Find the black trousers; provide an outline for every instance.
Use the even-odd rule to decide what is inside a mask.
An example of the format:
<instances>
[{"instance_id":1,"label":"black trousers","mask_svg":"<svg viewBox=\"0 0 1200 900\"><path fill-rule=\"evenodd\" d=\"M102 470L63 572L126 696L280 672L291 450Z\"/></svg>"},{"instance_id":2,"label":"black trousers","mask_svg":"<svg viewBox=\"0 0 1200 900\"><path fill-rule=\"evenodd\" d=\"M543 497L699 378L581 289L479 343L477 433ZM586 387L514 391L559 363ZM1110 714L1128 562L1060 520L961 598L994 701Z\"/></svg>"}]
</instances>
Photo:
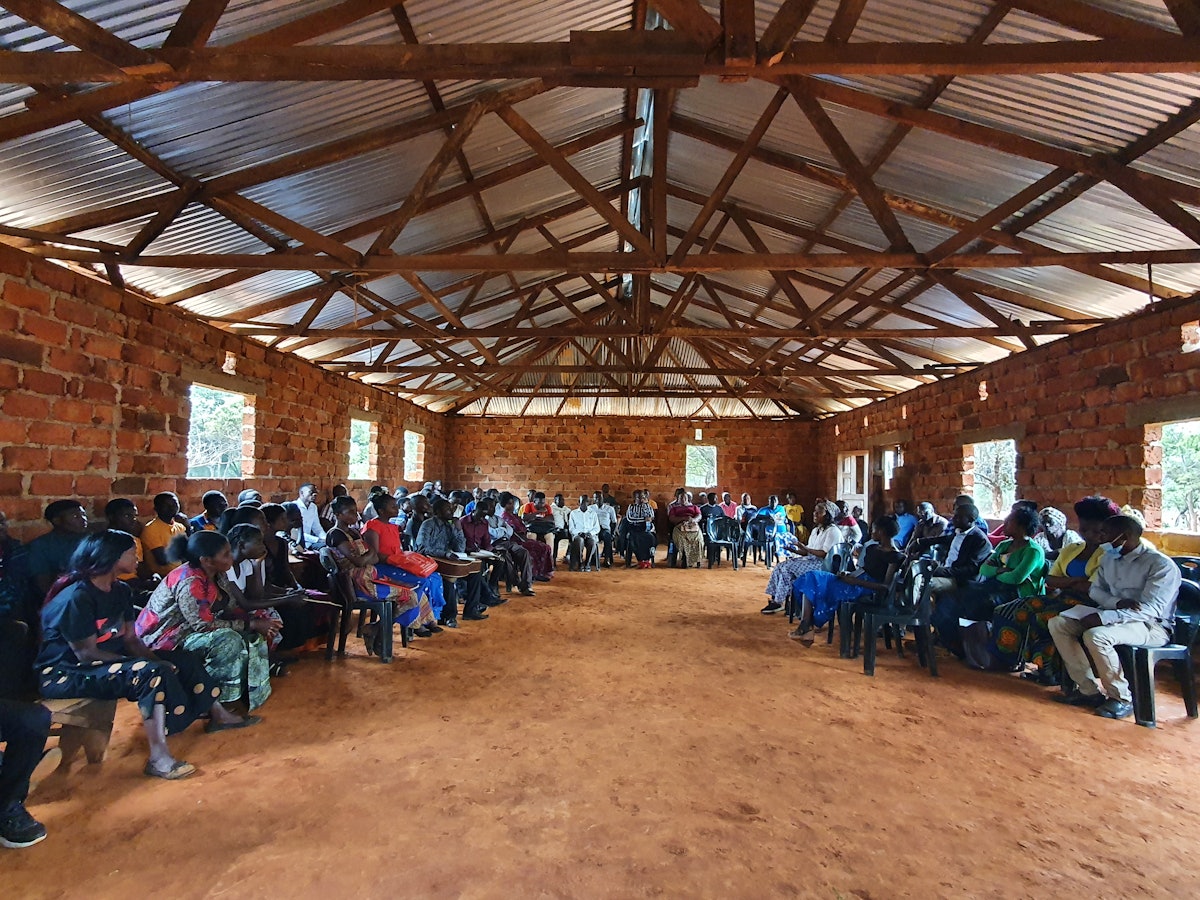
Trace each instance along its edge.
<instances>
[{"instance_id":1,"label":"black trousers","mask_svg":"<svg viewBox=\"0 0 1200 900\"><path fill-rule=\"evenodd\" d=\"M205 668L202 655L178 648L172 651L156 651L157 661L129 657L113 662L66 664L39 669L40 693L45 699L60 699L81 697L105 700L127 699L136 702L144 719L152 718L155 704L165 708L165 730L168 735L182 731L203 714L208 713L221 692ZM167 663L173 665L177 671L173 671Z\"/></svg>"},{"instance_id":2,"label":"black trousers","mask_svg":"<svg viewBox=\"0 0 1200 900\"><path fill-rule=\"evenodd\" d=\"M613 533L607 529L601 529L598 536L598 540L603 548L601 552L602 559L612 565L613 561Z\"/></svg>"},{"instance_id":3,"label":"black trousers","mask_svg":"<svg viewBox=\"0 0 1200 900\"><path fill-rule=\"evenodd\" d=\"M442 615L442 622L458 619L458 598L460 591L463 599L463 615L486 612L486 606L483 601L487 587L480 573L473 573L452 583L444 583L445 605Z\"/></svg>"},{"instance_id":4,"label":"black trousers","mask_svg":"<svg viewBox=\"0 0 1200 900\"><path fill-rule=\"evenodd\" d=\"M0 813L16 802L23 803L29 791L30 777L42 756L50 729L51 717L49 710L39 704L23 703L0 699L0 740L6 743L0 767Z\"/></svg>"}]
</instances>

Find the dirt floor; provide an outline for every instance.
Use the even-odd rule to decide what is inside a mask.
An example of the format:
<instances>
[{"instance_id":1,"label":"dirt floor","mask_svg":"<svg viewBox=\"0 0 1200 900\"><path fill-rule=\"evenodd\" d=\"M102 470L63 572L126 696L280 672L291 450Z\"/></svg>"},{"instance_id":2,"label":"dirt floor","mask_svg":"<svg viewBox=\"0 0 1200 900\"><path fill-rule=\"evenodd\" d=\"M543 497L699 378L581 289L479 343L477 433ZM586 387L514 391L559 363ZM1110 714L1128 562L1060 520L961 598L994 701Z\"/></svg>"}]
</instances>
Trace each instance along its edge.
<instances>
[{"instance_id":1,"label":"dirt floor","mask_svg":"<svg viewBox=\"0 0 1200 900\"><path fill-rule=\"evenodd\" d=\"M516 598L485 621L424 640L387 667L361 653L332 664L308 658L280 681L256 729L206 737L198 726L171 741L178 756L199 765L199 775L175 784L142 776L145 749L133 704L123 704L108 762L51 778L31 797L30 810L48 826L50 839L26 851L0 851L0 898L106 897L473 898L600 897L835 898L1200 896L1194 856L1200 827L1200 780L1195 776L1200 724L1190 721L1164 668L1157 731L1049 703L1044 690L1007 676L972 673L946 658L941 679L883 649L875 678L822 642L807 650L786 639L786 619L759 615L767 572L762 566L735 571L721 570L564 572L532 598Z\"/></svg>"}]
</instances>

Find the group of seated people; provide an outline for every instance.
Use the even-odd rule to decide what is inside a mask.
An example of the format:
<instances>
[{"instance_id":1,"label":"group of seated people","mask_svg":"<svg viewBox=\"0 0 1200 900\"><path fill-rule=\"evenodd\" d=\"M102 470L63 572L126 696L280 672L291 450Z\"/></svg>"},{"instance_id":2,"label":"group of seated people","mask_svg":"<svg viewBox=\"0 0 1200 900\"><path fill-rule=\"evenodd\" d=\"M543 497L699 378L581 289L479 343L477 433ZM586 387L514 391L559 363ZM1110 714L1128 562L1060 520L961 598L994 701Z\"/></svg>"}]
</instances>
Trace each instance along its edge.
<instances>
[{"instance_id":1,"label":"group of seated people","mask_svg":"<svg viewBox=\"0 0 1200 900\"><path fill-rule=\"evenodd\" d=\"M840 518L838 505L818 499L809 538L791 549L771 573L763 614L779 613L791 598L800 624L788 636L810 647L816 630L831 622L843 603L887 604L889 593L916 559L931 555L937 562L928 583L933 607L931 621L937 642L976 670L1017 672L1041 685L1063 687L1055 700L1092 709L1100 716L1117 720L1133 714L1131 691L1115 650L1118 645L1163 646L1170 642L1182 576L1178 565L1143 538L1144 521L1138 512L1101 496L1086 496L1073 506L1078 529L1070 529L1064 512L1018 499L1001 524L991 532L969 495L959 495L949 520L938 515L930 502L919 503L913 516L904 501L896 501L893 514L877 517L864 541ZM831 571L825 561L841 544L858 563L849 571Z\"/></svg>"},{"instance_id":2,"label":"group of seated people","mask_svg":"<svg viewBox=\"0 0 1200 900\"><path fill-rule=\"evenodd\" d=\"M7 519L0 512L0 739L7 747L0 765L0 845L26 847L45 838L45 829L23 808L31 774L41 758L50 724L47 709L27 701L35 690L42 699L130 699L138 704L149 747L145 775L173 781L193 774L196 767L171 755L166 739L203 717L206 732L253 727L275 679L286 674L296 650L316 645L327 635L332 606L319 579L300 585L295 573L325 551L363 599L391 599L397 623L415 638L458 627L460 599L464 621L486 621L488 608L506 604L500 585L532 597L534 582L548 583L555 573L560 543L567 542L566 562L576 571L611 565L619 531L616 501L606 485L568 510L560 493L548 504L544 492L529 490L524 502L514 493L494 489L444 492L439 481L412 492L373 487L362 509L343 484L334 488L325 507L318 506L315 484L302 484L294 500L270 504L252 487L241 492L233 506L219 490L204 493L199 514L184 516L178 496L168 491L153 497L153 518L145 519L132 499L114 498L106 504L101 528L91 527L83 504L71 498L51 502L44 511L50 530L24 546L7 534ZM445 581L429 563L461 554L484 557L480 570ZM389 622L377 621L362 629L367 654L378 653ZM625 526L654 521L633 504ZM647 544L636 535L627 542L640 555Z\"/></svg>"}]
</instances>

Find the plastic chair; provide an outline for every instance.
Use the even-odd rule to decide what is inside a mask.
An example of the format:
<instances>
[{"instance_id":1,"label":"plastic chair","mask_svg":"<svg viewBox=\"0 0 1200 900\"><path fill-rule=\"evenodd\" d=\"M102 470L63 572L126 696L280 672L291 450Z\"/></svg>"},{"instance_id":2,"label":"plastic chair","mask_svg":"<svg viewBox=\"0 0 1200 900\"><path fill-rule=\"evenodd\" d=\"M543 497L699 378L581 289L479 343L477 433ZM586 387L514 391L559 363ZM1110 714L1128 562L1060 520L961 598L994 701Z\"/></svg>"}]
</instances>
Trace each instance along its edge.
<instances>
[{"instance_id":1,"label":"plastic chair","mask_svg":"<svg viewBox=\"0 0 1200 900\"><path fill-rule=\"evenodd\" d=\"M1182 577L1187 580L1193 582L1200 583L1200 558L1187 556L1171 557L1180 570Z\"/></svg>"},{"instance_id":2,"label":"plastic chair","mask_svg":"<svg viewBox=\"0 0 1200 900\"><path fill-rule=\"evenodd\" d=\"M708 543L708 568L712 569L714 562L719 566L722 547L727 547L735 572L738 568L739 552L743 536L740 524L734 519L724 516L710 516L706 522Z\"/></svg>"},{"instance_id":3,"label":"plastic chair","mask_svg":"<svg viewBox=\"0 0 1200 900\"><path fill-rule=\"evenodd\" d=\"M773 565L775 557L775 523L772 517L758 516L748 522L744 534L744 540L741 553L743 565L746 565L747 556L749 551L753 550L753 560L757 565L761 551L762 557L768 568Z\"/></svg>"},{"instance_id":4,"label":"plastic chair","mask_svg":"<svg viewBox=\"0 0 1200 900\"><path fill-rule=\"evenodd\" d=\"M930 576L936 567L935 560L918 559L909 566L900 589L895 594L891 603L882 607L867 607L863 610L864 650L864 674L874 676L878 630L886 625L913 629L920 664L928 667L932 676L938 676L930 626L931 603L930 598ZM903 656L903 644L898 630L896 640L898 652Z\"/></svg>"},{"instance_id":5,"label":"plastic chair","mask_svg":"<svg viewBox=\"0 0 1200 900\"><path fill-rule=\"evenodd\" d=\"M1187 715L1194 720L1199 715L1192 650L1200 633L1200 584L1186 579L1180 584L1176 614L1175 639L1183 639L1182 643L1173 643L1160 647L1118 645L1116 649L1124 672L1129 680L1133 699L1135 722L1145 727L1156 727L1155 666L1159 661L1172 660L1181 687Z\"/></svg>"},{"instance_id":6,"label":"plastic chair","mask_svg":"<svg viewBox=\"0 0 1200 900\"><path fill-rule=\"evenodd\" d=\"M350 627L350 613L359 611L357 634L361 636L365 618L369 612L373 621L379 621L381 644L380 658L382 663L391 663L394 657L392 627L395 617L394 603L389 600L372 600L359 595L354 589L348 573L341 572L331 550L324 548L320 551L320 561L328 576L330 597L341 601L340 625L337 651L339 656L344 656ZM402 629L402 646L407 647L407 629ZM332 651L327 648L327 659L332 659Z\"/></svg>"}]
</instances>

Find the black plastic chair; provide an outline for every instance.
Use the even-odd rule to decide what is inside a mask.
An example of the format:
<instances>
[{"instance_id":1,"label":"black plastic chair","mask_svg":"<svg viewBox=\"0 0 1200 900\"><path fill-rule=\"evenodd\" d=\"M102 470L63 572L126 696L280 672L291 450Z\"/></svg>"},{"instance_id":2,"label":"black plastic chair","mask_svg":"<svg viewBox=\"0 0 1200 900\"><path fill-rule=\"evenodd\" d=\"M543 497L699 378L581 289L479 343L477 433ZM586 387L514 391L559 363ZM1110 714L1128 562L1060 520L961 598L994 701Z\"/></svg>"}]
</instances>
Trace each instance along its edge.
<instances>
[{"instance_id":1,"label":"black plastic chair","mask_svg":"<svg viewBox=\"0 0 1200 900\"><path fill-rule=\"evenodd\" d=\"M392 627L395 617L394 603L389 600L370 600L357 595L348 573L340 571L331 550L324 548L320 551L320 563L328 575L330 596L341 601L340 625L337 650L338 656L344 656L350 627L351 612L359 611L357 634L361 637L363 626L367 624L366 615L371 614L371 620L379 623L381 643L380 658L382 663L391 663L394 657ZM402 646L407 647L407 629L402 629ZM327 648L327 659L332 659L332 650Z\"/></svg>"},{"instance_id":2,"label":"black plastic chair","mask_svg":"<svg viewBox=\"0 0 1200 900\"><path fill-rule=\"evenodd\" d=\"M753 556L753 561L757 564L761 555L768 568L773 566L775 558L775 536L776 526L773 517L765 516L759 516L752 519L747 523L741 552L742 564L746 565L747 556L752 550Z\"/></svg>"},{"instance_id":3,"label":"black plastic chair","mask_svg":"<svg viewBox=\"0 0 1200 900\"><path fill-rule=\"evenodd\" d=\"M863 610L864 652L864 674L874 676L878 631L885 625L897 627L896 641L898 652L903 657L903 644L899 628L908 628L913 631L920 664L928 667L932 676L938 676L930 626L931 603L930 598L930 579L937 562L930 559L918 559L909 566L900 589L895 594L891 604L883 607L868 607Z\"/></svg>"},{"instance_id":4,"label":"black plastic chair","mask_svg":"<svg viewBox=\"0 0 1200 900\"><path fill-rule=\"evenodd\" d=\"M1182 577L1187 580L1193 582L1200 583L1200 558L1187 556L1171 557L1180 570Z\"/></svg>"},{"instance_id":5,"label":"black plastic chair","mask_svg":"<svg viewBox=\"0 0 1200 900\"><path fill-rule=\"evenodd\" d=\"M707 521L708 561L708 568L712 568L715 563L720 564L721 548L727 548L734 570L738 569L739 554L743 536L740 524L734 519L724 516L710 516Z\"/></svg>"},{"instance_id":6,"label":"black plastic chair","mask_svg":"<svg viewBox=\"0 0 1200 900\"><path fill-rule=\"evenodd\" d=\"M1156 727L1155 665L1164 659L1173 662L1177 678L1180 683L1187 714L1193 720L1199 715L1192 651L1200 634L1200 584L1184 579L1179 588L1174 638L1176 642L1160 647L1117 645L1116 649L1124 672L1129 681L1133 699L1135 722L1146 727Z\"/></svg>"},{"instance_id":7,"label":"black plastic chair","mask_svg":"<svg viewBox=\"0 0 1200 900\"><path fill-rule=\"evenodd\" d=\"M822 563L822 569L833 575L839 575L846 571L852 558L853 544L849 542L841 542L827 553ZM785 602L785 613L788 617L788 622L792 623L801 612L797 605L793 591ZM828 630L827 643L832 643L833 628L837 617L836 614L830 621Z\"/></svg>"}]
</instances>

